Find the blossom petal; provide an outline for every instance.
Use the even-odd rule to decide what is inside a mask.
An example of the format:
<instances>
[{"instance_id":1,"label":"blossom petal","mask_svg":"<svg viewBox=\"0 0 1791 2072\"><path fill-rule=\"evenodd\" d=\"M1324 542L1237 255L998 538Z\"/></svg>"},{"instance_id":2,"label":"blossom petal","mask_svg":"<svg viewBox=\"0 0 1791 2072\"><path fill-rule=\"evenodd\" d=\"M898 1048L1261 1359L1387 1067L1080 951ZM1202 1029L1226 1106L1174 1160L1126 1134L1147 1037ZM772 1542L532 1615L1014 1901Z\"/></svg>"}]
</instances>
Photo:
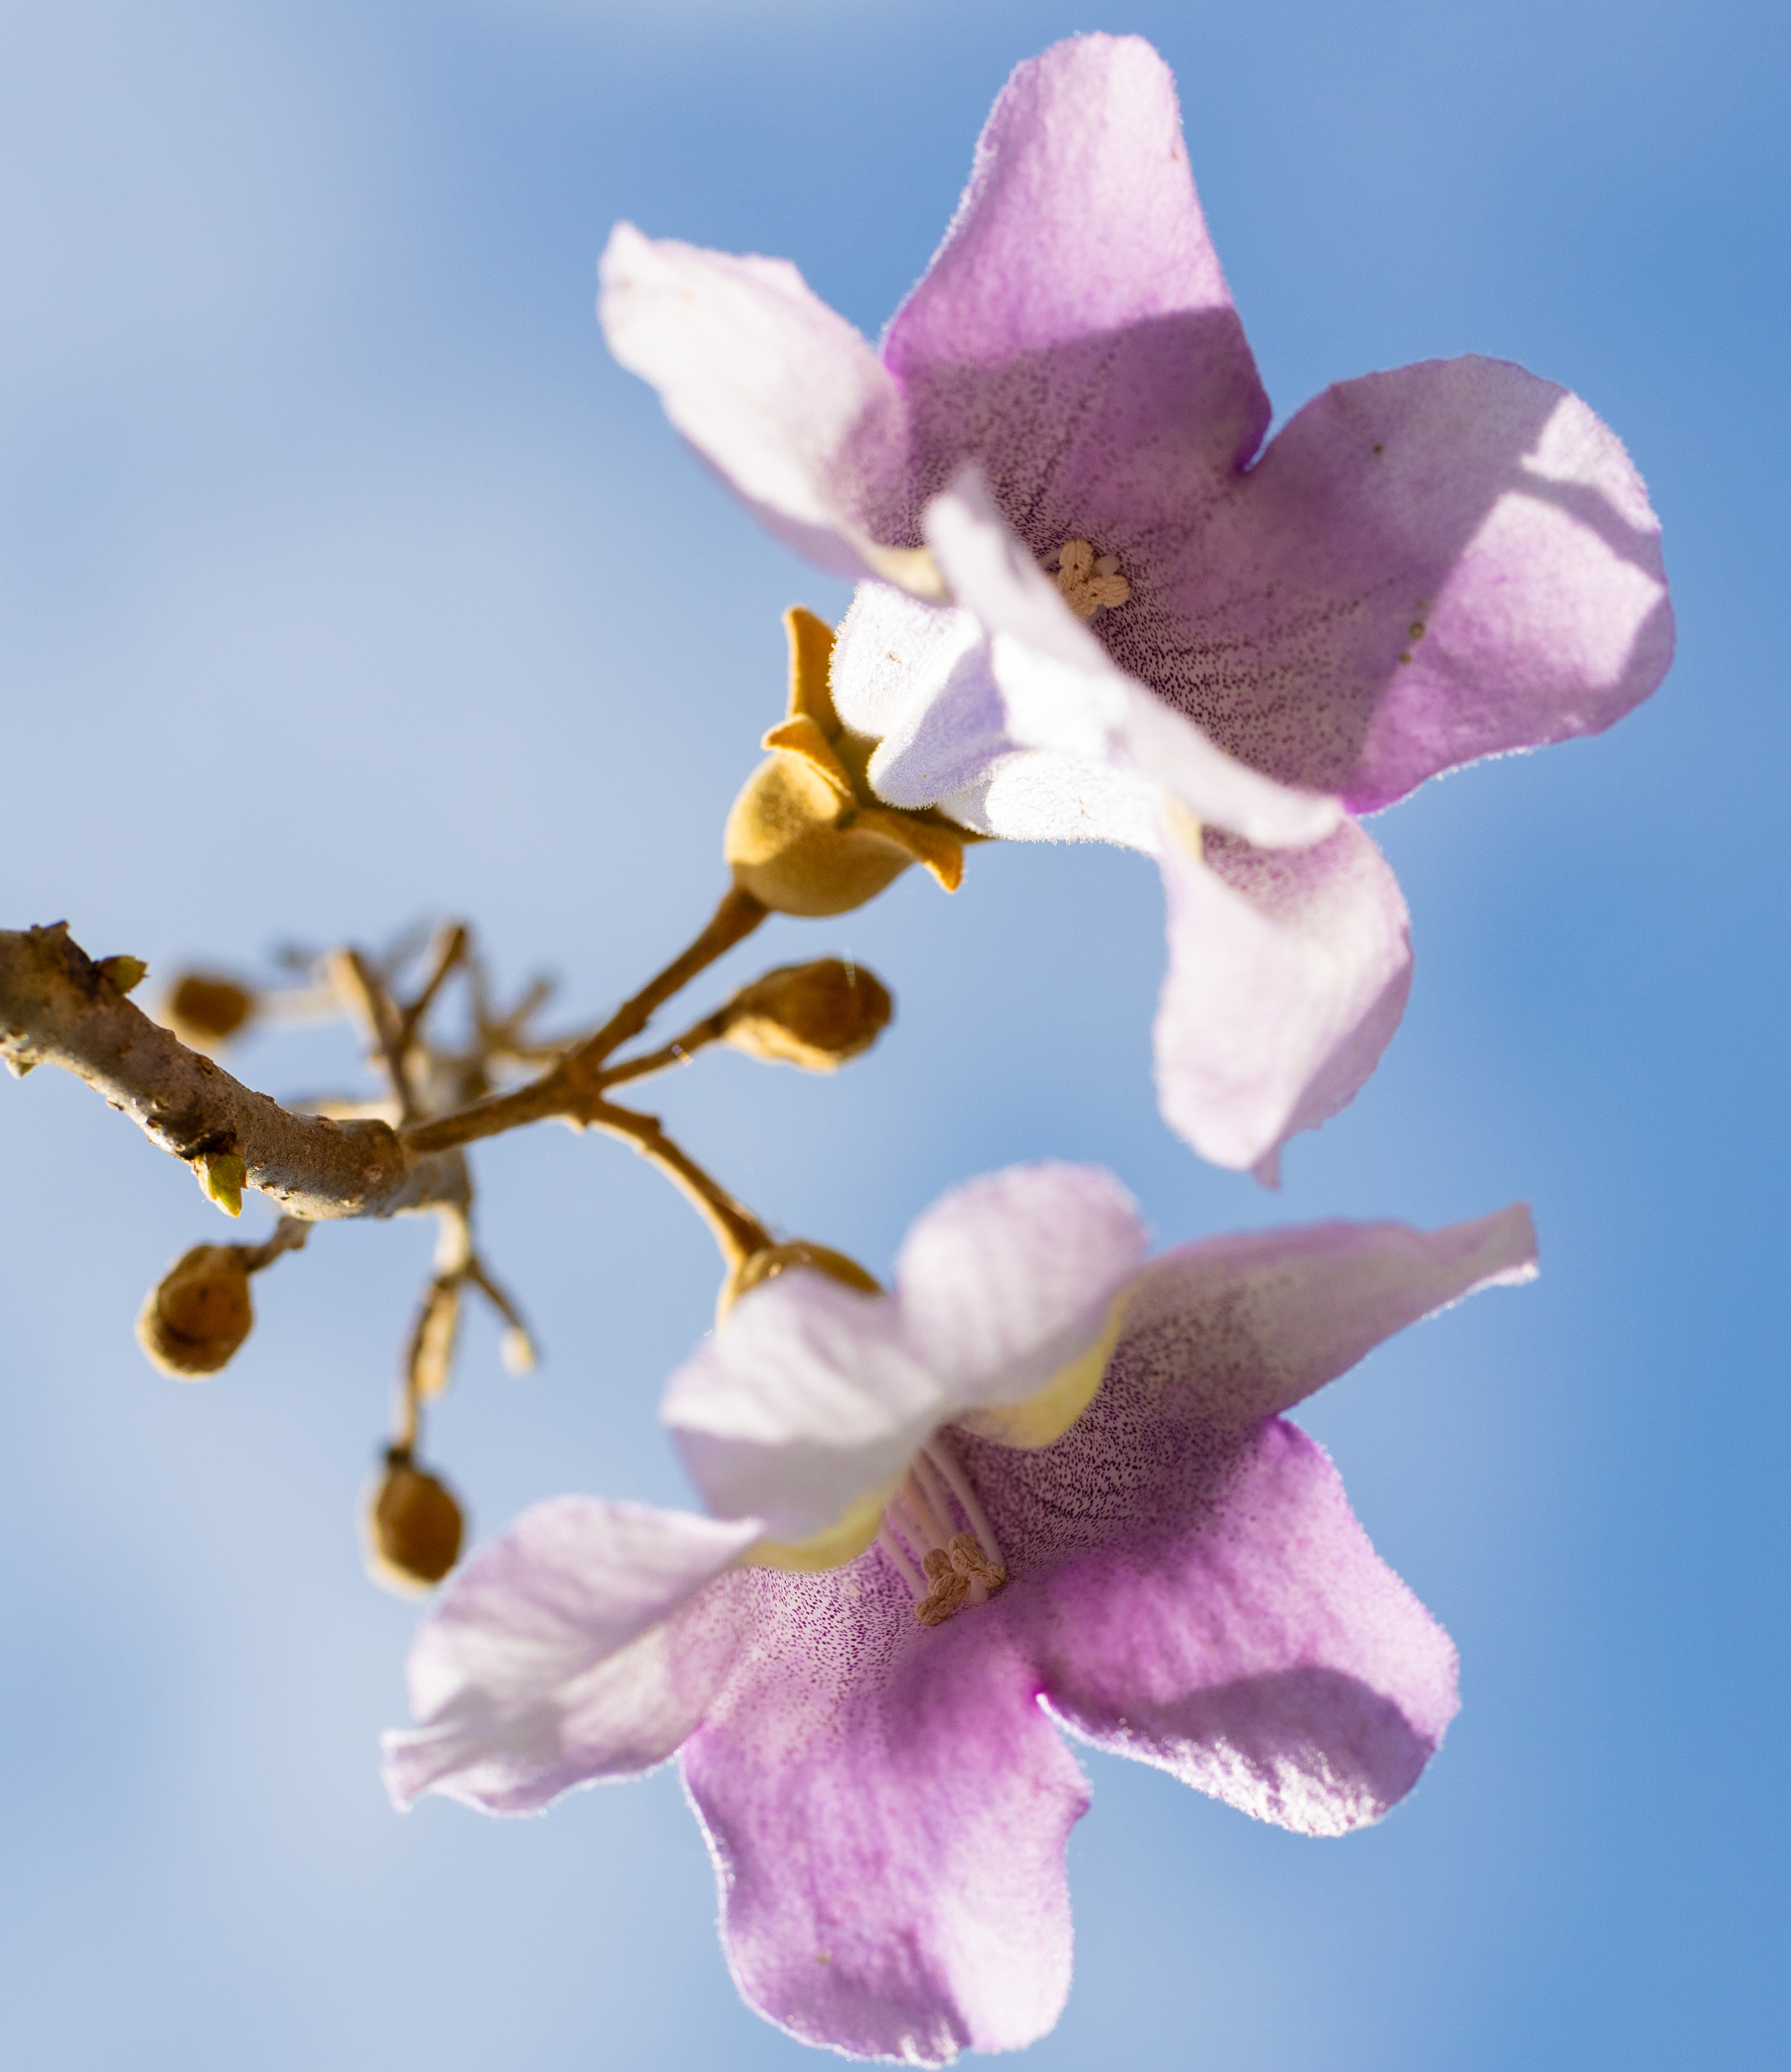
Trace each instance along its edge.
<instances>
[{"instance_id":1,"label":"blossom petal","mask_svg":"<svg viewBox=\"0 0 1791 2072\"><path fill-rule=\"evenodd\" d=\"M1012 1619L1029 1611L1049 1706L1065 1725L1098 1746L1151 1763L1256 1817L1308 1835L1335 1835L1379 1818L1415 1783L1457 1708L1455 1651L1445 1634L1370 1545L1324 1453L1296 1428L1276 1420L1257 1429L1208 1515L1065 1563L1008 1609Z\"/></svg>"},{"instance_id":2,"label":"blossom petal","mask_svg":"<svg viewBox=\"0 0 1791 2072\"><path fill-rule=\"evenodd\" d=\"M974 455L1038 553L1077 536L1100 541L1102 551L1125 552L1162 522L1177 524L1257 448L1270 411L1194 195L1171 73L1140 38L1092 35L1063 41L1016 69L986 124L959 213L926 276L889 327L884 356L907 389L914 425L915 508Z\"/></svg>"},{"instance_id":3,"label":"blossom petal","mask_svg":"<svg viewBox=\"0 0 1791 2072\"><path fill-rule=\"evenodd\" d=\"M1148 1249L1148 1235L1135 1202L1111 1174L1098 1168L1046 1163L1017 1167L972 1182L946 1195L913 1225L898 1260L897 1292L903 1329L921 1362L951 1389L952 1412L980 1405L1016 1403L1033 1394L1099 1338L1115 1292L1137 1272Z\"/></svg>"},{"instance_id":4,"label":"blossom petal","mask_svg":"<svg viewBox=\"0 0 1791 2072\"><path fill-rule=\"evenodd\" d=\"M1171 824L1158 850L1167 892L1169 960L1154 1028L1158 1094L1165 1119L1203 1156L1222 1166L1254 1168L1272 1185L1279 1148L1294 1133L1316 1126L1346 1105L1370 1074L1403 1015L1412 969L1407 911L1395 878L1370 839L1348 820L1322 843L1305 849L1267 851L1209 831L1197 856Z\"/></svg>"},{"instance_id":5,"label":"blossom petal","mask_svg":"<svg viewBox=\"0 0 1791 2072\"><path fill-rule=\"evenodd\" d=\"M1068 1831L1087 1806L1086 1781L1036 1703L1033 1666L986 1622L967 1617L929 1630L915 1623L908 1593L875 1550L846 1569L810 1577L755 1569L727 1580L755 1644L681 1757L687 1786L709 1838L721 1889L724 1942L737 1986L751 2004L803 2041L856 2054L941 2065L962 2049L1018 2049L1050 2029L1070 1984L1070 1928L1063 1852Z\"/></svg>"},{"instance_id":6,"label":"blossom petal","mask_svg":"<svg viewBox=\"0 0 1791 2072\"><path fill-rule=\"evenodd\" d=\"M1240 1428L1294 1408L1399 1330L1488 1286L1521 1284L1535 1277L1537 1246L1530 1211L1520 1203L1484 1218L1424 1232L1400 1223L1335 1223L1218 1236L1181 1247L1152 1262L1130 1289L1115 1360L1177 1374L1189 1411L1222 1428Z\"/></svg>"},{"instance_id":7,"label":"blossom petal","mask_svg":"<svg viewBox=\"0 0 1791 2072\"><path fill-rule=\"evenodd\" d=\"M602 260L600 313L610 348L622 364L654 384L672 421L768 529L827 570L854 578L875 567L865 532L895 494L904 469L905 411L895 384L863 336L812 294L789 261L713 253L669 240L651 241L627 223L617 225Z\"/></svg>"},{"instance_id":8,"label":"blossom petal","mask_svg":"<svg viewBox=\"0 0 1791 2072\"><path fill-rule=\"evenodd\" d=\"M918 1448L949 1412L950 1397L906 1343L894 1300L860 1295L811 1270L797 1268L752 1290L670 1380L661 1408L683 1459L709 1507L724 1517L758 1515L775 1541L799 1544L832 1527L866 1496L895 1485Z\"/></svg>"},{"instance_id":9,"label":"blossom petal","mask_svg":"<svg viewBox=\"0 0 1791 2072\"><path fill-rule=\"evenodd\" d=\"M758 1520L729 1522L569 1496L536 1506L457 1573L418 1631L406 1671L417 1729L384 1736L388 1787L401 1807L431 1790L494 1812L532 1811L578 1783L639 1773L671 1755L700 1717L731 1656L737 1636L701 1593L761 1533Z\"/></svg>"},{"instance_id":10,"label":"blossom petal","mask_svg":"<svg viewBox=\"0 0 1791 2072\"><path fill-rule=\"evenodd\" d=\"M1358 812L1387 805L1432 774L1484 755L1601 730L1653 690L1671 660L1672 627L1655 516L1620 442L1576 397L1508 363L1469 357L1416 365L1333 385L1283 429L1246 479L1228 516L1201 539L1161 601L1192 627L1181 660L1149 680L1235 754L1287 782L1338 793ZM1115 623L1115 653L1147 630Z\"/></svg>"},{"instance_id":11,"label":"blossom petal","mask_svg":"<svg viewBox=\"0 0 1791 2072\"><path fill-rule=\"evenodd\" d=\"M1107 763L1166 787L1196 816L1264 846L1311 844L1338 824L1337 801L1283 787L1224 753L1193 724L1113 665L1099 640L1081 623L1003 519L976 471L970 468L926 508L926 535L955 598L981 623L991 638L990 668L1003 698L1007 734L1020 747L1054 750L1097 763Z\"/></svg>"}]
</instances>

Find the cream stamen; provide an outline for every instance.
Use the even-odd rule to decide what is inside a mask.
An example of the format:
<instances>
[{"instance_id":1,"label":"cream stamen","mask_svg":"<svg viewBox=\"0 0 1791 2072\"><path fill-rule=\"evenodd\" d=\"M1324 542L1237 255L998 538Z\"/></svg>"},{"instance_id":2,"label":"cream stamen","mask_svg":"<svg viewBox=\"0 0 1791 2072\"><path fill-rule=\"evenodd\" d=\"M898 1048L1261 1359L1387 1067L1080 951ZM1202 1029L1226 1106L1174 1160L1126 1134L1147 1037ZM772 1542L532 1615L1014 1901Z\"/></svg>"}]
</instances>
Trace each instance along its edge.
<instances>
[{"instance_id":1,"label":"cream stamen","mask_svg":"<svg viewBox=\"0 0 1791 2072\"><path fill-rule=\"evenodd\" d=\"M937 1626L963 1608L984 1604L1008 1578L987 1515L943 1434L938 1434L921 1449L886 1508L877 1540L916 1598L915 1615L925 1626ZM959 1530L953 1518L954 1503L971 1529Z\"/></svg>"},{"instance_id":2,"label":"cream stamen","mask_svg":"<svg viewBox=\"0 0 1791 2072\"><path fill-rule=\"evenodd\" d=\"M951 1445L943 1433L936 1433L923 1450L927 1459L945 1481L992 1564L1005 1573L1002 1555L991 1523L962 1469Z\"/></svg>"},{"instance_id":3,"label":"cream stamen","mask_svg":"<svg viewBox=\"0 0 1791 2072\"><path fill-rule=\"evenodd\" d=\"M878 1530L877 1542L907 1584L917 1601L924 1599L928 1593L928 1585L923 1581L920 1571L916 1568L894 1531L886 1522Z\"/></svg>"},{"instance_id":4,"label":"cream stamen","mask_svg":"<svg viewBox=\"0 0 1791 2072\"><path fill-rule=\"evenodd\" d=\"M1111 555L1096 556L1091 542L1076 538L1066 543L1059 550L1054 580L1070 608L1083 621L1091 620L1099 609L1119 606L1128 602L1131 594L1129 581L1119 573L1119 557Z\"/></svg>"}]
</instances>

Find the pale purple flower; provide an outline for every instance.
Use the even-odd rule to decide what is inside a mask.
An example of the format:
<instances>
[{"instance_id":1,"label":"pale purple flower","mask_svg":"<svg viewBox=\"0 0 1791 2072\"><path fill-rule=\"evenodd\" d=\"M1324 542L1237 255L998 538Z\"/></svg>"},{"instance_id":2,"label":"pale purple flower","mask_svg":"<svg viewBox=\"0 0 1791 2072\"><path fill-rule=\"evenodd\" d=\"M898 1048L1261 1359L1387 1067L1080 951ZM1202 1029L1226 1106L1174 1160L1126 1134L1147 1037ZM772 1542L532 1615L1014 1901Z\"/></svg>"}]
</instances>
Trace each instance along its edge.
<instances>
[{"instance_id":1,"label":"pale purple flower","mask_svg":"<svg viewBox=\"0 0 1791 2072\"><path fill-rule=\"evenodd\" d=\"M1088 1786L1057 1729L1154 1766L1261 1819L1309 1835L1336 1835L1378 1818L1412 1787L1456 1708L1454 1651L1446 1635L1370 1548L1323 1452L1281 1416L1395 1330L1479 1287L1531 1274L1534 1240L1522 1208L1427 1235L1389 1223L1252 1233L1185 1246L1145 1265L1136 1211L1104 1174L1047 1166L998 1175L947 1197L910 1233L891 1296L868 1298L799 1269L751 1293L673 1385L667 1409L704 1493L725 1512L750 1495L762 1511L717 1520L569 1496L536 1507L458 1575L421 1630L409 1668L417 1729L388 1737L388 1782L401 1804L433 1790L494 1812L532 1811L576 1784L636 1774L676 1753L717 1863L729 1963L750 2004L806 2041L920 2064L1029 2043L1053 2025L1070 1983L1070 1925L1063 1851ZM764 1564L810 1560L840 1524L865 1550L824 1568ZM852 1523L869 1494L885 1522Z\"/></svg>"},{"instance_id":2,"label":"pale purple flower","mask_svg":"<svg viewBox=\"0 0 1791 2072\"><path fill-rule=\"evenodd\" d=\"M1653 515L1618 441L1576 397L1508 364L1476 358L1426 363L1335 384L1262 445L1271 415L1195 198L1169 72L1139 39L1084 36L1019 67L991 115L958 217L877 352L783 261L733 257L616 230L604 261L603 319L617 357L656 384L672 421L770 528L826 568L864 579L835 654L835 704L848 728L881 739L870 780L893 804L940 807L967 824L1010 837L1119 841L1160 855L1169 885L1172 955L1156 1037L1165 1114L1208 1157L1271 1173L1280 1144L1343 1106L1367 1076L1399 1019L1411 976L1406 910L1392 874L1354 820L1463 762L1602 730L1653 689L1670 659L1671 626Z\"/></svg>"}]
</instances>

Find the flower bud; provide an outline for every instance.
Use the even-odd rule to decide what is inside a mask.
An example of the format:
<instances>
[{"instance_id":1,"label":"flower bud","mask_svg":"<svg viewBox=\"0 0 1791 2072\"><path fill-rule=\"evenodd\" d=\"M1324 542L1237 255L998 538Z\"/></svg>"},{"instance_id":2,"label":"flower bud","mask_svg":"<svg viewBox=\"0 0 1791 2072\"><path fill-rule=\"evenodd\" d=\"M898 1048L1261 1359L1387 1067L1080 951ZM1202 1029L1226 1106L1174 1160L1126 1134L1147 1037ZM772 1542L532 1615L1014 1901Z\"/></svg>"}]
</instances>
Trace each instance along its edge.
<instances>
[{"instance_id":1,"label":"flower bud","mask_svg":"<svg viewBox=\"0 0 1791 2072\"><path fill-rule=\"evenodd\" d=\"M962 880L963 832L934 812L914 812L885 806L871 790L866 772L874 742L847 734L834 709L828 683L833 632L813 615L796 608L786 615L791 667L787 717L765 736L762 745L774 753L750 778L730 810L724 835L724 853L738 886L777 911L810 918L837 915L865 904L915 861L922 863L948 891Z\"/></svg>"},{"instance_id":2,"label":"flower bud","mask_svg":"<svg viewBox=\"0 0 1791 2072\"><path fill-rule=\"evenodd\" d=\"M128 995L147 974L148 966L142 959L118 953L97 960L97 968L121 995Z\"/></svg>"},{"instance_id":3,"label":"flower bud","mask_svg":"<svg viewBox=\"0 0 1791 2072\"><path fill-rule=\"evenodd\" d=\"M183 975L173 987L164 1005L164 1012L179 1037L199 1049L224 1041L240 1031L252 1015L257 1002L253 993L234 980L213 974L191 972Z\"/></svg>"},{"instance_id":4,"label":"flower bud","mask_svg":"<svg viewBox=\"0 0 1791 2072\"><path fill-rule=\"evenodd\" d=\"M729 1005L725 1041L762 1061L787 1063L811 1071L829 1072L869 1048L890 1019L893 1003L886 989L872 972L836 958L771 970L740 992Z\"/></svg>"},{"instance_id":5,"label":"flower bud","mask_svg":"<svg viewBox=\"0 0 1791 2072\"><path fill-rule=\"evenodd\" d=\"M146 1297L135 1326L138 1342L150 1362L163 1372L186 1379L207 1375L223 1369L247 1338L254 1322L247 1271L240 1247L201 1245L187 1251Z\"/></svg>"},{"instance_id":6,"label":"flower bud","mask_svg":"<svg viewBox=\"0 0 1791 2072\"><path fill-rule=\"evenodd\" d=\"M369 1569L378 1582L401 1593L413 1593L433 1586L449 1573L458 1559L463 1533L462 1510L443 1481L416 1466L406 1449L394 1446L387 1453L385 1474L370 1503L366 1522Z\"/></svg>"},{"instance_id":7,"label":"flower bud","mask_svg":"<svg viewBox=\"0 0 1791 2072\"><path fill-rule=\"evenodd\" d=\"M742 1296L795 1266L808 1267L865 1295L881 1294L881 1286L869 1272L848 1256L831 1248L806 1240L793 1240L760 1249L749 1256L724 1285L717 1301L717 1324L721 1324Z\"/></svg>"}]
</instances>

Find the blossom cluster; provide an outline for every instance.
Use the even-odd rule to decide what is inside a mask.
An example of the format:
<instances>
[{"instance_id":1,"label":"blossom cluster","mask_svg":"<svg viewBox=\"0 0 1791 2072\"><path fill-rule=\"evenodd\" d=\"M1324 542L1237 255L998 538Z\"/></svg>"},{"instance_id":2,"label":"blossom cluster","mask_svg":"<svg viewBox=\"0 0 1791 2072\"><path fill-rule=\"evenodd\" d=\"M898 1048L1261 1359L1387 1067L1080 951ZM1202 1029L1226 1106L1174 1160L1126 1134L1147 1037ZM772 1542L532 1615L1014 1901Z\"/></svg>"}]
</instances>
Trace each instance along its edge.
<instances>
[{"instance_id":1,"label":"blossom cluster","mask_svg":"<svg viewBox=\"0 0 1791 2072\"><path fill-rule=\"evenodd\" d=\"M874 348L780 261L710 253L617 228L603 261L602 317L613 350L764 526L857 591L838 631L793 614L791 703L727 836L741 896L795 914L844 911L916 861L952 888L976 839L1115 841L1154 855L1166 886L1169 944L1154 1040L1162 1115L1198 1153L1273 1183L1287 1141L1339 1112L1372 1073L1403 1014L1412 972L1405 902L1362 820L1464 762L1603 730L1658 684L1672 648L1656 520L1621 444L1578 398L1510 364L1464 357L1341 380L1265 439L1272 415L1200 212L1168 70L1140 39L1087 35L1020 66L988 118L960 208L930 267ZM1371 1548L1327 1458L1288 1414L1393 1333L1477 1289L1534 1273L1534 1232L1522 1206L1437 1231L1348 1223L1206 1239L1154 1256L1131 1198L1095 1168L1035 1164L969 1182L914 1223L888 1289L823 1246L746 1244L717 1326L669 1380L663 1413L705 1509L699 1515L573 1495L536 1506L457 1571L424 1621L409 1667L415 1725L387 1737L387 1779L401 1805L432 1791L504 1815L676 1758L717 1865L728 1961L748 2002L805 2041L916 2064L1032 2042L1058 2018L1070 1976L1065 1842L1089 1794L1065 1737L1148 1763L1267 1822L1326 1836L1378 1819L1413 1788L1456 1710L1456 1655L1445 1633Z\"/></svg>"}]
</instances>

